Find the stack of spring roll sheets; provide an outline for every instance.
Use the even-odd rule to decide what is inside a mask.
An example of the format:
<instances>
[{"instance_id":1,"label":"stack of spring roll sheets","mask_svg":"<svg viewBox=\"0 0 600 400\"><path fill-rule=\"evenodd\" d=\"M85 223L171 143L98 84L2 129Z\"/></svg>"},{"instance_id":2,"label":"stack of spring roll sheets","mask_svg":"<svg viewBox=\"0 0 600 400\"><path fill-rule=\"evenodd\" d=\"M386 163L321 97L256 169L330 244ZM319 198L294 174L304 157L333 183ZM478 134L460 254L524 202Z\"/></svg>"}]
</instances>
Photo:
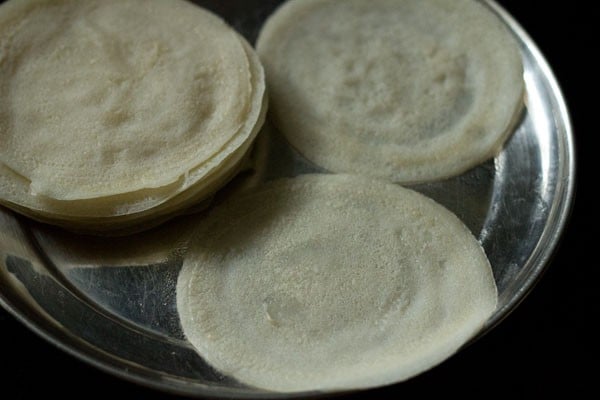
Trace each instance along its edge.
<instances>
[{"instance_id":1,"label":"stack of spring roll sheets","mask_svg":"<svg viewBox=\"0 0 600 400\"><path fill-rule=\"evenodd\" d=\"M0 186L3 204L33 218L81 230L112 231L150 225L209 196L235 175L263 122L266 109L264 74L258 58L243 38L216 16L190 3L179 1L74 1L27 0L5 4L0 15L0 83L3 94L0 98Z\"/></svg>"}]
</instances>

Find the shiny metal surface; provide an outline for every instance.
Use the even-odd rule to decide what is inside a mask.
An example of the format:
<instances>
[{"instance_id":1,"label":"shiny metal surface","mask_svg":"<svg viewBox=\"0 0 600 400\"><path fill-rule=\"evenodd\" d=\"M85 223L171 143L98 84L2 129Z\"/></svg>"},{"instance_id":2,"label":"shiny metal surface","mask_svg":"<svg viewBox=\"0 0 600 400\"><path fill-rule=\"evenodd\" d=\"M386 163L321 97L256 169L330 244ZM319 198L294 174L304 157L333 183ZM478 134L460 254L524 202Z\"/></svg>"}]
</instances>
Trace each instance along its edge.
<instances>
[{"instance_id":1,"label":"shiny metal surface","mask_svg":"<svg viewBox=\"0 0 600 400\"><path fill-rule=\"evenodd\" d=\"M100 368L127 379L167 391L198 396L223 397L285 397L246 387L214 371L188 344L181 331L175 306L175 284L185 246L185 237L194 226L202 222L202 214L179 218L150 231L126 237L106 238L81 235L36 223L0 207L0 303L32 329L70 353ZM492 328L514 309L540 277L560 236L572 201L574 181L574 160L573 141L569 119L560 91L547 64L533 43L514 21L494 4L489 4L503 17L519 39L523 54L527 92L527 105L511 139L498 157L456 178L433 184L419 185L414 188L432 197L456 213L480 239L493 267L500 294L500 305L481 334ZM254 175L245 174L248 181L296 175L308 172L323 172L304 160L273 130L265 129L255 149L257 167ZM219 13L250 40L254 40L263 21L281 1L206 1L198 3Z\"/></svg>"}]
</instances>

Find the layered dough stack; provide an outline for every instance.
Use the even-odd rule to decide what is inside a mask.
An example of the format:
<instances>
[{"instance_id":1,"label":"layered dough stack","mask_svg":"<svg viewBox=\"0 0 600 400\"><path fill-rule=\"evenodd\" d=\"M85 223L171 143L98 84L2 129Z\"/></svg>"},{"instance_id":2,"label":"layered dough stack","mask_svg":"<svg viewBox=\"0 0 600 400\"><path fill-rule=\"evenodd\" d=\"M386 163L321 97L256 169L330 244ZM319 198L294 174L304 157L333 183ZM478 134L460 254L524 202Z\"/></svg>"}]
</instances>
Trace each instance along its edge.
<instances>
[{"instance_id":1,"label":"layered dough stack","mask_svg":"<svg viewBox=\"0 0 600 400\"><path fill-rule=\"evenodd\" d=\"M37 219L78 229L99 231L137 228L153 223L211 195L234 175L263 122L266 108L265 85L262 67L255 53L244 39L218 17L188 2L177 0L97 0L79 1L24 0L4 3L0 12L0 203Z\"/></svg>"}]
</instances>

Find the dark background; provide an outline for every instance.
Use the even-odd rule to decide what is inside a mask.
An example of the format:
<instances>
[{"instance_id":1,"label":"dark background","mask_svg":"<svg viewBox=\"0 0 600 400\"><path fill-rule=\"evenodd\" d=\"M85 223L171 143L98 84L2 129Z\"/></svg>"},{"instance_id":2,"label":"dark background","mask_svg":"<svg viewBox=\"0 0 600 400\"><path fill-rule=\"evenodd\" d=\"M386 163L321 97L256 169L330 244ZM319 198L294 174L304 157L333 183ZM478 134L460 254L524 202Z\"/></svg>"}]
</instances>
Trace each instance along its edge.
<instances>
[{"instance_id":1,"label":"dark background","mask_svg":"<svg viewBox=\"0 0 600 400\"><path fill-rule=\"evenodd\" d=\"M457 394L468 398L477 396L522 398L567 393L576 398L583 397L583 393L594 389L592 372L599 370L593 351L597 351L597 340L591 341L592 322L599 317L597 281L594 273L598 263L592 255L592 240L597 234L597 211L591 209L593 183L598 169L592 152L595 148L591 139L598 131L595 118L600 112L591 108L598 103L597 71L599 66L595 61L598 36L592 24L600 24L600 16L593 2L573 1L505 0L499 2L517 19L538 45L553 68L567 100L573 123L577 148L577 193L571 218L560 245L547 271L529 296L507 319L485 336L441 365L405 383L342 397L352 399L410 395ZM109 397L119 395L148 399L176 399L180 398L135 385L102 372L59 350L33 333L6 312L0 309L0 367L1 397L14 399L43 396L85 397L91 394Z\"/></svg>"}]
</instances>

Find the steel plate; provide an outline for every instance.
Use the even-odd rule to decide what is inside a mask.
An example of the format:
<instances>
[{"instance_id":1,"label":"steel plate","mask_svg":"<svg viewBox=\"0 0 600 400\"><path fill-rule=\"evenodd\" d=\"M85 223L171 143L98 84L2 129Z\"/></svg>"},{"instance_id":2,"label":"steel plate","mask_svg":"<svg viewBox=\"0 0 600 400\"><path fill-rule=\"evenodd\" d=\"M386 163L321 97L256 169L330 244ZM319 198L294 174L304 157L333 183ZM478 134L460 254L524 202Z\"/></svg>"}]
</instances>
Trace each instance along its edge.
<instances>
[{"instance_id":1,"label":"steel plate","mask_svg":"<svg viewBox=\"0 0 600 400\"><path fill-rule=\"evenodd\" d=\"M181 264L185 236L195 224L201 223L202 214L176 219L150 231L125 237L109 238L80 235L32 221L0 207L0 304L40 335L67 351L99 368L132 381L171 392L197 396L224 397L285 397L245 386L219 373L206 364L185 339L181 330L175 305L175 283ZM498 157L458 177L437 183L413 186L419 191L439 201L459 216L480 240L491 262L499 291L499 307L478 337L491 329L515 308L533 286L544 270L562 232L572 201L575 175L573 140L568 114L559 88L549 67L535 45L515 21L494 3L489 2L491 8L503 18L519 41L525 67L526 107L512 137ZM321 171L302 158L272 129L264 129L254 150L259 167L253 174L247 173L240 179L261 180ZM195 2L220 14L253 43L265 19L281 1L247 0L210 1Z\"/></svg>"}]
</instances>

